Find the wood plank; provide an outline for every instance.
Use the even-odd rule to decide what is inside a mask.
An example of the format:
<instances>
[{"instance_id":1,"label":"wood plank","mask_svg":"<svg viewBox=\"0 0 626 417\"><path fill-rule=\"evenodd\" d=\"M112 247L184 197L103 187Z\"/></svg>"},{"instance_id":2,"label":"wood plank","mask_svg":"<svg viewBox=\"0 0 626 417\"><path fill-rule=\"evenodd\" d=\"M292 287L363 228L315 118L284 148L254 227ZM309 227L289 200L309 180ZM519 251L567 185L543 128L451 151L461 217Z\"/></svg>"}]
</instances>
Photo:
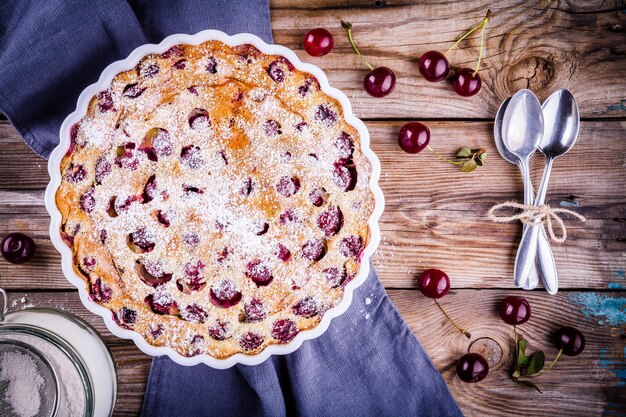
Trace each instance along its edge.
<instances>
[{"instance_id":1,"label":"wood plank","mask_svg":"<svg viewBox=\"0 0 626 417\"><path fill-rule=\"evenodd\" d=\"M387 200L382 222L383 243L373 259L384 285L391 287L414 287L414 273L429 267L437 267L448 271L456 288L512 287L512 266L521 229L518 224L497 224L486 220L485 212L495 203L510 200L521 200L522 185L515 168L500 158L491 139L492 124L485 122L430 122L433 146L447 156L465 144L484 147L489 155L486 166L471 174L462 174L454 167L445 165L430 154L407 155L398 148L395 139L402 122L369 122L374 149L381 159L383 174L380 182ZM589 218L585 224L567 219L569 239L564 245L553 245L563 288L605 288L616 281L615 275L626 268L626 261L623 255L626 245L626 208L622 191L626 189L626 167L623 163L626 151L622 145L626 122L605 122L583 122L579 144L556 162L549 190L548 203L554 206L565 204ZM48 182L44 166L38 168L39 158L31 154L22 160L0 154L0 168L14 171L15 177L0 176L0 236L12 231L22 230L33 236L39 248L38 254L27 265L13 266L0 259L0 275L6 277L7 288L71 288L61 275L58 255L47 238L49 219L43 205L43 188ZM29 152L16 134L6 134L13 129L4 125L8 144ZM536 184L541 174L541 157L536 157L532 176ZM14 188L12 180L22 188ZM38 188L30 190L26 183ZM29 167L22 170L14 167Z\"/></svg>"},{"instance_id":2,"label":"wood plank","mask_svg":"<svg viewBox=\"0 0 626 417\"><path fill-rule=\"evenodd\" d=\"M622 315L612 319L614 326L608 326L606 317L585 316L581 311L590 309L587 299L626 306L625 294L606 294L573 292L552 297L536 292L525 294L532 306L533 316L529 322L521 326L519 331L529 342L529 351L543 350L549 360L553 359L556 353L551 341L551 335L562 325L575 326L585 333L587 341L585 352L577 357L563 357L552 371L536 381L544 392L540 394L530 389L515 385L507 375L511 362L512 329L498 318L496 309L501 299L515 292L495 290L484 291L468 290L453 291L441 301L449 313L459 324L471 331L474 340L481 337L491 337L503 348L505 361L492 369L487 379L478 384L464 384L454 375L454 361L466 351L469 342L449 326L433 302L416 291L406 290L389 290L391 299L416 335L443 376L464 413L468 416L501 415L517 415L521 404L532 404L532 416L566 415L577 416L607 415L626 410L626 387L623 374L624 364L624 332L626 324ZM112 349L120 382L116 415L123 416L135 415L140 411L151 359L139 351L134 345L116 338L107 331L100 318L88 312L80 303L76 292L60 293L22 293L10 292L10 297L17 300L15 308L30 306L61 308L79 315L97 328ZM597 323L604 320L604 326Z\"/></svg>"},{"instance_id":3,"label":"wood plank","mask_svg":"<svg viewBox=\"0 0 626 417\"><path fill-rule=\"evenodd\" d=\"M357 116L368 118L492 118L501 102L520 88L531 88L542 100L558 88L569 88L578 99L583 117L624 117L626 113L626 45L623 31L626 24L626 16L621 7L601 0L557 2L513 0L495 3L484 0L464 1L462 14L453 0L424 2L413 1L357 0L304 2L300 0L272 0L271 20L275 42L293 49L302 60L315 64L324 70L333 85L346 92L351 99ZM488 8L495 12L486 32L483 69L480 73L483 83L482 91L473 98L462 98L455 93L448 82L429 83L418 73L417 64L421 53L434 49L444 52L468 29L483 18ZM341 18L355 24L355 36L360 49L373 65L391 67L397 75L396 91L384 99L372 98L362 90L362 80L367 71L359 59L352 51L340 23ZM303 50L302 39L309 29L322 26L333 32L335 45L333 52L322 58L309 57ZM476 33L449 55L452 66L473 68L478 55L479 37Z\"/></svg>"},{"instance_id":4,"label":"wood plank","mask_svg":"<svg viewBox=\"0 0 626 417\"><path fill-rule=\"evenodd\" d=\"M557 2L513 0L504 2L477 0L463 2L462 14L455 1L336 1L327 0L312 2L297 0L274 0L272 4L272 25L275 41L294 50L303 61L313 63L324 70L333 85L347 93L358 116L368 118L492 118L501 102L520 88L531 88L542 100L558 88L569 88L578 99L583 117L624 117L626 113L626 76L624 31L626 16L620 5L600 0ZM480 73L483 82L482 91L475 97L463 98L455 94L448 82L428 83L418 72L417 64L422 53L433 49L444 52L469 28L483 18L488 8L495 12L486 32L483 69ZM362 80L367 71L350 47L345 34L339 23L341 19L354 23L356 41L361 51L374 66L388 66L395 71L397 78L396 90L384 99L372 98L362 90ZM305 33L313 27L325 27L333 33L335 46L331 53L321 58L310 57L303 51L302 42ZM474 68L478 55L479 37L477 33L449 55L452 66Z\"/></svg>"}]
</instances>

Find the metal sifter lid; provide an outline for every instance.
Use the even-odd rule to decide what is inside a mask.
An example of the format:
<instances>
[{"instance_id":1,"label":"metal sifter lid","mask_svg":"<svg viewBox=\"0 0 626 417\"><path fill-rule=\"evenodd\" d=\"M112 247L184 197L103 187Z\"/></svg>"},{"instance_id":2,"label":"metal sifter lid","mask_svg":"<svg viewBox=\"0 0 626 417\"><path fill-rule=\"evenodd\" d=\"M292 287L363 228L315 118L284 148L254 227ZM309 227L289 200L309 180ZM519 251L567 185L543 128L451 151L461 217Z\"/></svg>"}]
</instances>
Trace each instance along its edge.
<instances>
[{"instance_id":1,"label":"metal sifter lid","mask_svg":"<svg viewBox=\"0 0 626 417\"><path fill-rule=\"evenodd\" d=\"M10 339L0 340L0 417L48 417L53 416L57 413L59 393L57 376L50 363L38 349L26 343Z\"/></svg>"},{"instance_id":2,"label":"metal sifter lid","mask_svg":"<svg viewBox=\"0 0 626 417\"><path fill-rule=\"evenodd\" d=\"M52 366L43 353L35 347L25 342L6 337L0 340L0 417L48 417L53 416L57 413L59 394L59 387L57 375ZM0 296L3 304L0 310L0 325L4 320L8 306L8 300L6 292L0 287Z\"/></svg>"}]
</instances>

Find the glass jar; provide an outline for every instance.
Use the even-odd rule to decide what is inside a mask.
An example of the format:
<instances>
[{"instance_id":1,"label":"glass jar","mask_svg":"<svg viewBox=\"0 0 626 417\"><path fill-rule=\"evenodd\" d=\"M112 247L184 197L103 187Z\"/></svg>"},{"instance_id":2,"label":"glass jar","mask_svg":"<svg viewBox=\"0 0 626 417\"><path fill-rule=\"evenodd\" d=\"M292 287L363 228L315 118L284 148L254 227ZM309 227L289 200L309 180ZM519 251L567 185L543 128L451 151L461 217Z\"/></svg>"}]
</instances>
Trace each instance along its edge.
<instances>
[{"instance_id":1,"label":"glass jar","mask_svg":"<svg viewBox=\"0 0 626 417\"><path fill-rule=\"evenodd\" d=\"M55 417L107 417L112 415L116 399L117 385L115 368L111 354L96 330L83 320L64 311L44 308L30 308L6 313L6 297L3 310L0 308L0 342L17 345L43 357L45 363L51 367L57 383L56 398L56 410L47 415ZM0 296L5 292L0 288Z\"/></svg>"}]
</instances>

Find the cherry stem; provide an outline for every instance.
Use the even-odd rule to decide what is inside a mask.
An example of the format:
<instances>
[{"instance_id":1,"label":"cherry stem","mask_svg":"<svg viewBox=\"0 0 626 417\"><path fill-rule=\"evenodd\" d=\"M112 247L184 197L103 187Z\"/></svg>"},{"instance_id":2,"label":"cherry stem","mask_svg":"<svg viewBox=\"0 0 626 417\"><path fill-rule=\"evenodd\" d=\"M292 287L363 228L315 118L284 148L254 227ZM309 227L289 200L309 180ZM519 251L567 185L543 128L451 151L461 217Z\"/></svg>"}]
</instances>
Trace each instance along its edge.
<instances>
[{"instance_id":1,"label":"cherry stem","mask_svg":"<svg viewBox=\"0 0 626 417\"><path fill-rule=\"evenodd\" d=\"M428 144L428 149L437 157L441 160L448 163L455 165L460 165L465 163L465 161L453 161L451 160L446 158L437 152L429 145Z\"/></svg>"},{"instance_id":2,"label":"cherry stem","mask_svg":"<svg viewBox=\"0 0 626 417\"><path fill-rule=\"evenodd\" d=\"M369 69L371 72L374 69L369 63L363 56L358 49L353 39L352 32L352 25L348 22L344 22L342 19L341 23L342 25L347 31L349 41L353 49L356 53L362 60L363 62Z\"/></svg>"},{"instance_id":3,"label":"cherry stem","mask_svg":"<svg viewBox=\"0 0 626 417\"><path fill-rule=\"evenodd\" d=\"M514 334L515 348L515 370L518 371L519 371L519 367L518 358L519 354L518 337L516 327L516 325L513 325Z\"/></svg>"},{"instance_id":4,"label":"cherry stem","mask_svg":"<svg viewBox=\"0 0 626 417\"><path fill-rule=\"evenodd\" d=\"M480 68L480 65L483 54L484 44L484 39L485 29L491 15L491 11L489 10L488 9L487 15L483 20L481 32L481 37L479 55L475 71L473 72L472 77L475 77Z\"/></svg>"},{"instance_id":5,"label":"cherry stem","mask_svg":"<svg viewBox=\"0 0 626 417\"><path fill-rule=\"evenodd\" d=\"M467 331L457 325L438 302L436 299L432 299L449 321L460 333L464 335L469 339L471 339L471 334Z\"/></svg>"},{"instance_id":6,"label":"cherry stem","mask_svg":"<svg viewBox=\"0 0 626 417\"><path fill-rule=\"evenodd\" d=\"M481 30L481 42L478 61L477 66L472 76L475 76L478 71L480 67L480 63L482 58L484 41L484 34L485 28L488 22L492 16L492 12L489 8L484 18L474 26L471 28L461 37L448 49L444 55L447 57L450 52L462 41L473 33L480 28Z\"/></svg>"}]
</instances>

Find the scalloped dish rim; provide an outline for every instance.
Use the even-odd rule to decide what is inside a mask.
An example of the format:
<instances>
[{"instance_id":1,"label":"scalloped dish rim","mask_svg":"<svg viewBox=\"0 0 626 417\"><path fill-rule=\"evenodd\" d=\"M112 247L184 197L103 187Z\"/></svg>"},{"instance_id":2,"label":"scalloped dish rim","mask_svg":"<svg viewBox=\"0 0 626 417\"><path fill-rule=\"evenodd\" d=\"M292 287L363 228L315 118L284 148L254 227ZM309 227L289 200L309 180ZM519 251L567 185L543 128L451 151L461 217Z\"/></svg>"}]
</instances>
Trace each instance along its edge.
<instances>
[{"instance_id":1,"label":"scalloped dish rim","mask_svg":"<svg viewBox=\"0 0 626 417\"><path fill-rule=\"evenodd\" d=\"M284 355L296 351L304 341L320 337L327 329L332 319L344 313L351 304L354 290L364 282L370 271L370 258L379 245L381 237L378 222L384 207L384 197L378 183L381 171L379 159L370 148L370 136L365 124L353 114L351 105L346 95L340 91L330 86L327 78L321 69L314 65L301 62L295 53L286 47L268 44L255 35L244 33L231 36L216 30L205 30L194 35L182 34L172 34L158 44L145 44L134 49L126 59L113 62L104 69L97 81L84 89L78 98L76 109L65 118L60 129L60 142L49 156L48 167L50 178L45 195L45 206L51 217L50 228L50 237L54 246L62 255L62 270L67 280L78 289L81 302L89 311L102 317L107 329L114 335L123 339L131 339L141 351L151 356L159 356L166 355L176 363L186 366L192 366L202 363L217 369L226 369L237 364L252 365L260 364L273 355ZM89 102L94 95L107 88L118 73L131 69L146 55L163 53L171 47L178 44L191 44L196 45L207 41L219 41L231 46L251 44L265 54L282 56L288 59L297 69L311 74L316 77L323 92L338 101L342 106L345 121L356 129L359 133L362 152L371 164L369 187L374 197L375 203L373 211L368 221L370 233L369 241L364 250L358 275L346 285L342 300L334 307L325 312L324 316L316 327L300 332L290 343L270 345L257 354L251 355L237 353L227 358L221 359L205 354L189 357L184 356L167 346L152 346L137 332L120 327L113 319L111 311L91 300L86 289L85 281L74 272L72 250L62 239L60 231L61 215L55 203L55 196L61 181L60 163L69 145L70 127L81 119L86 113Z\"/></svg>"}]
</instances>

